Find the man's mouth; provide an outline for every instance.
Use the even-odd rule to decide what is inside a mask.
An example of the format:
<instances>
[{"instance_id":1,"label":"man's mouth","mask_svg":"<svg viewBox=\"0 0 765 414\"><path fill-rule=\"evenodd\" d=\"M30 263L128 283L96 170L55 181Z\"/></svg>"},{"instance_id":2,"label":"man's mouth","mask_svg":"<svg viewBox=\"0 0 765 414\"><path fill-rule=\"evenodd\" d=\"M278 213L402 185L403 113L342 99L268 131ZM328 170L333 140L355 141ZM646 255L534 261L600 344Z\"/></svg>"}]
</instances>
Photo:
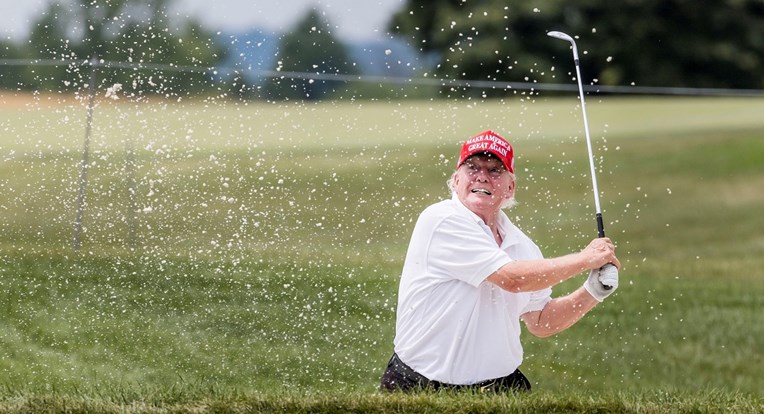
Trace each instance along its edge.
<instances>
[{"instance_id":1,"label":"man's mouth","mask_svg":"<svg viewBox=\"0 0 765 414\"><path fill-rule=\"evenodd\" d=\"M482 189L479 188L471 190L472 193L477 193L484 194L490 196L493 194L489 191L485 189Z\"/></svg>"}]
</instances>

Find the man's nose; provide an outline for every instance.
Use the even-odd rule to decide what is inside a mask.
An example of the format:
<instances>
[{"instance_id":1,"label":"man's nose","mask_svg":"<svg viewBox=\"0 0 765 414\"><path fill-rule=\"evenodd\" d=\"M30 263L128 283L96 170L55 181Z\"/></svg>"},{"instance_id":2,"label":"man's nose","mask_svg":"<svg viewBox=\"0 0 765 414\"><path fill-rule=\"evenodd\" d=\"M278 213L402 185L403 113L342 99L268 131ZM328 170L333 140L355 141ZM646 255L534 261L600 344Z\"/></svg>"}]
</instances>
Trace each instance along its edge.
<instances>
[{"instance_id":1,"label":"man's nose","mask_svg":"<svg viewBox=\"0 0 765 414\"><path fill-rule=\"evenodd\" d=\"M489 175L487 170L482 168L480 168L475 171L475 179L481 181L488 181Z\"/></svg>"}]
</instances>

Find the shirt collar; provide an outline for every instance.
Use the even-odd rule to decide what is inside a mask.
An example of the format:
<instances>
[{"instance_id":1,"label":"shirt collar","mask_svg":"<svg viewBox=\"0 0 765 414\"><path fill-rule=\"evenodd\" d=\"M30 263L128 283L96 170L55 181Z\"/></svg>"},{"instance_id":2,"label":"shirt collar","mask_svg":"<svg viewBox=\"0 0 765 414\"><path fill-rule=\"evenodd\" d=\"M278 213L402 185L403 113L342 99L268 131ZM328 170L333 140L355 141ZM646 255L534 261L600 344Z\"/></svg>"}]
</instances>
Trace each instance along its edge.
<instances>
[{"instance_id":1,"label":"shirt collar","mask_svg":"<svg viewBox=\"0 0 765 414\"><path fill-rule=\"evenodd\" d=\"M520 243L520 239L517 233L520 232L515 225L512 224L505 212L501 210L497 218L498 222L497 224L502 238L502 247L504 247ZM488 227L480 217L464 205L459 199L456 192L452 192L452 200L456 207L460 213L469 217L478 224L488 229ZM486 233L491 237L493 237L488 230Z\"/></svg>"}]
</instances>

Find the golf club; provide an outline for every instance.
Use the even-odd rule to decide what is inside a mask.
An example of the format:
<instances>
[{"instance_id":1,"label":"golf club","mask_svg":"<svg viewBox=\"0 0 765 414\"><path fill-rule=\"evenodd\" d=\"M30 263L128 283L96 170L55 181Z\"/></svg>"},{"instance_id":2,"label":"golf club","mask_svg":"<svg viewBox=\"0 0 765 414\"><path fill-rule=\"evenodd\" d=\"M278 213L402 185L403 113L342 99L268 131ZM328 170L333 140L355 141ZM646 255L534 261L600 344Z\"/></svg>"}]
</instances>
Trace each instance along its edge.
<instances>
[{"instance_id":1,"label":"golf club","mask_svg":"<svg viewBox=\"0 0 765 414\"><path fill-rule=\"evenodd\" d=\"M579 62L579 58L576 44L573 38L567 34L557 31L551 31L546 34L551 37L570 42L573 50L573 54L582 112L584 123L586 140L588 152L591 177L595 203L596 217L598 232L598 237L605 237L605 233L600 204L598 188L592 148L589 130L588 120L587 116ZM601 267L600 271L601 277L609 272L616 272L617 270L613 264L608 264ZM613 287L603 283L604 288L610 289Z\"/></svg>"}]
</instances>

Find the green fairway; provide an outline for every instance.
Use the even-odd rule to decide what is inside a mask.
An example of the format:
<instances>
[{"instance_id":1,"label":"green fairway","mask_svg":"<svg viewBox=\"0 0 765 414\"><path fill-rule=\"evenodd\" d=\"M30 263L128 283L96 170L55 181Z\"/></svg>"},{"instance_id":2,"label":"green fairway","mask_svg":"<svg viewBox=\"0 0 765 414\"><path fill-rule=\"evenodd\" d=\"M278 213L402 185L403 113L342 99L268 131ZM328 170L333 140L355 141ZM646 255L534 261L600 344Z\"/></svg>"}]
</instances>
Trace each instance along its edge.
<instances>
[{"instance_id":1,"label":"green fairway","mask_svg":"<svg viewBox=\"0 0 765 414\"><path fill-rule=\"evenodd\" d=\"M578 250L597 235L590 178L580 110L577 99L522 97L500 101L413 101L288 104L206 102L100 102L94 113L81 252L72 249L86 111L82 105L37 101L21 107L0 107L0 288L0 412L37 411L48 404L56 410L152 412L154 408L243 412L443 412L471 406L474 412L555 411L677 412L762 411L763 391L763 98L626 98L588 97L588 109L607 235L616 241L623 266L619 290L569 331L541 340L524 333L524 370L536 390L531 397L439 396L385 397L375 393L379 377L392 351L398 277L413 224L422 208L448 196L445 182L455 166L460 140L489 127L508 137L515 148L519 205L507 213L550 257ZM583 275L553 290L562 295L583 283Z\"/></svg>"}]
</instances>

